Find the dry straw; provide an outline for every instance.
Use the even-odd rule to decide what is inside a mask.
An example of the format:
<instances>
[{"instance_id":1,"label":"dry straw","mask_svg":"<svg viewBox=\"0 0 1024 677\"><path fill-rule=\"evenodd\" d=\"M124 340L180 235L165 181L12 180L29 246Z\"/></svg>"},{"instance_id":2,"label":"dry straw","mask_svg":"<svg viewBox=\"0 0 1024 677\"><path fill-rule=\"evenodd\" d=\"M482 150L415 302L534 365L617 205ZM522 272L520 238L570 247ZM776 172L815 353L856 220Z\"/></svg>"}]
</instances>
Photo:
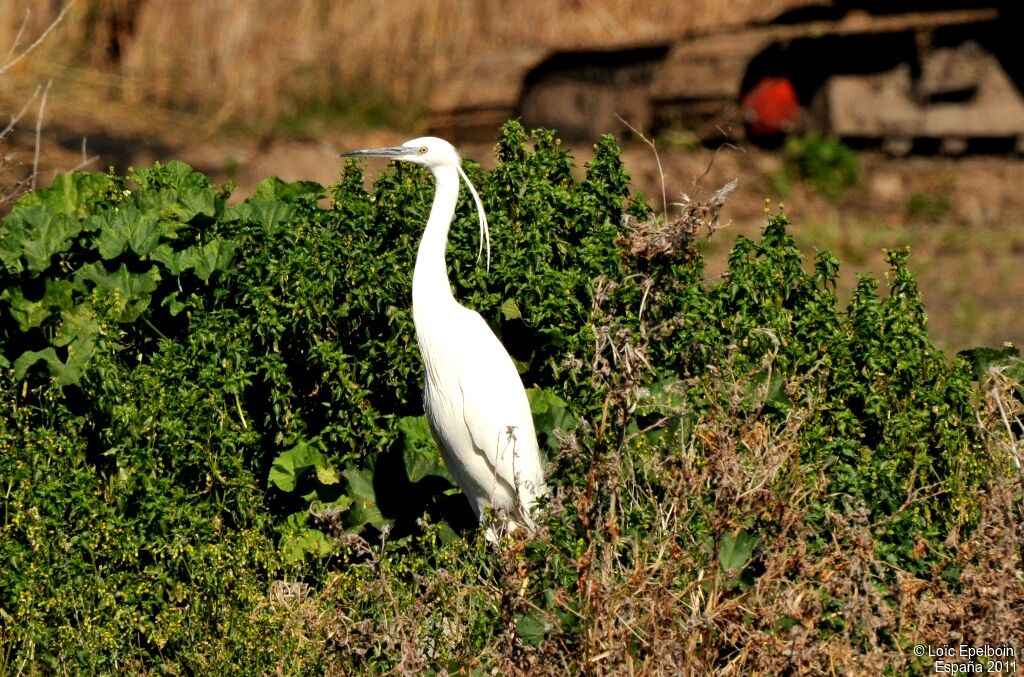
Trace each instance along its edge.
<instances>
[{"instance_id":1,"label":"dry straw","mask_svg":"<svg viewBox=\"0 0 1024 677\"><path fill-rule=\"evenodd\" d=\"M145 102L206 113L215 122L228 120L267 121L314 101L332 102L369 91L383 93L395 101L411 105L422 100L435 83L471 61L518 48L608 48L654 42L751 21L764 21L798 5L821 4L820 0L645 2L638 0L571 2L556 0L422 0L415 2L300 0L192 0L188 2L150 2L127 0L78 0L59 27L60 39L47 41L33 60L36 68L90 70L113 76L115 95L129 102ZM20 39L35 39L67 5L44 0L0 3L0 51L15 42L22 25L27 27Z\"/></svg>"}]
</instances>

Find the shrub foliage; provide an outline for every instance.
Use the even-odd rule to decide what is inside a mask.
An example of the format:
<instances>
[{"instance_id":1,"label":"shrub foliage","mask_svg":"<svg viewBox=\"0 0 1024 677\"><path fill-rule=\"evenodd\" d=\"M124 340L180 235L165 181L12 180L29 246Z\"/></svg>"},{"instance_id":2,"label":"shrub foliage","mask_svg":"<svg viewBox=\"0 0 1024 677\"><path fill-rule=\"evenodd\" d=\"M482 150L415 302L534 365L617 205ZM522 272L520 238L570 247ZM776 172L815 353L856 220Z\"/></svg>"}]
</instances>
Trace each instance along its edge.
<instances>
[{"instance_id":1,"label":"shrub foliage","mask_svg":"<svg viewBox=\"0 0 1024 677\"><path fill-rule=\"evenodd\" d=\"M888 294L863 277L844 308L834 292L839 262L827 251L806 262L779 215L770 215L761 240L737 239L724 278L707 285L691 232L657 256L638 257L626 243L630 223L657 220L630 187L611 136L599 142L581 180L554 135L507 124L498 143L496 169L467 168L485 199L497 254L489 272L478 263L472 200L461 200L447 255L456 296L488 319L517 362L530 393L554 491L539 535L491 549L478 537L463 498L454 492L421 416L421 372L411 319L410 270L434 185L427 172L403 166L386 168L369 194L359 167L351 162L333 187L268 179L241 204L181 162L116 175L77 172L20 199L0 229L0 549L8 571L0 580L0 666L28 673L192 672L206 674L397 672L505 667L562 673L627 669L760 671L879 667L928 669L904 648L930 638L925 604L979 584L1013 542L986 531L997 495L1009 502L1007 441L965 361L950 361L932 345L906 252L886 252ZM996 613L984 598L959 623L967 629ZM1020 640L1020 624L999 622L989 642ZM984 554L961 544L988 537ZM1019 579L1000 599L1023 596Z\"/></svg>"}]
</instances>

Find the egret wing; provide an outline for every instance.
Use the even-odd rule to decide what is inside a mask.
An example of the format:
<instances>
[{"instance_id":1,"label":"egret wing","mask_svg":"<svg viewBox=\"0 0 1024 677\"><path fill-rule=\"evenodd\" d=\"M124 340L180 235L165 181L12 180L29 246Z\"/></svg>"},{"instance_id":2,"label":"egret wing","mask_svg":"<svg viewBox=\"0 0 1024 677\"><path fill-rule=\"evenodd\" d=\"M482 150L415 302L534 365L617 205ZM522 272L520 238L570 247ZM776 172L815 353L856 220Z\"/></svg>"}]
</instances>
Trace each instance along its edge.
<instances>
[{"instance_id":1,"label":"egret wing","mask_svg":"<svg viewBox=\"0 0 1024 677\"><path fill-rule=\"evenodd\" d=\"M464 400L464 417L476 448L484 454L496 477L525 503L532 504L532 497L543 491L543 478L532 416L521 379L509 355L481 316L473 311L467 311L473 319L467 319L467 335L472 336L475 344L463 353L463 358L472 363L460 370L459 380Z\"/></svg>"}]
</instances>

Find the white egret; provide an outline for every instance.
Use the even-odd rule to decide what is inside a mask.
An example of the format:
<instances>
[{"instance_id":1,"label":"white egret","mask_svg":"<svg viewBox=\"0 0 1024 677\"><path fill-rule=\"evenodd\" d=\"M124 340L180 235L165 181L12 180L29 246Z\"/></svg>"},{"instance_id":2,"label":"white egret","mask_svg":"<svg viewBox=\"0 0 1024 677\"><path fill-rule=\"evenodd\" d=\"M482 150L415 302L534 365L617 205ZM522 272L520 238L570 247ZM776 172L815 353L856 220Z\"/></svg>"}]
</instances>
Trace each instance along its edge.
<instances>
[{"instance_id":1,"label":"white egret","mask_svg":"<svg viewBox=\"0 0 1024 677\"><path fill-rule=\"evenodd\" d=\"M392 147L344 152L345 157L382 157L421 165L433 172L437 190L418 250L412 284L413 316L419 348L425 368L424 406L431 430L449 470L468 499L479 520L484 521L487 506L512 526L535 527L531 514L537 498L546 490L533 420L522 381L508 353L480 314L459 304L452 294L445 262L447 238L458 200L460 176L465 181L475 202L479 217L482 250L486 242L488 267L490 259L489 231L481 200L461 166L459 154L451 144L439 138L423 137ZM486 535L493 540L496 532L489 527Z\"/></svg>"}]
</instances>

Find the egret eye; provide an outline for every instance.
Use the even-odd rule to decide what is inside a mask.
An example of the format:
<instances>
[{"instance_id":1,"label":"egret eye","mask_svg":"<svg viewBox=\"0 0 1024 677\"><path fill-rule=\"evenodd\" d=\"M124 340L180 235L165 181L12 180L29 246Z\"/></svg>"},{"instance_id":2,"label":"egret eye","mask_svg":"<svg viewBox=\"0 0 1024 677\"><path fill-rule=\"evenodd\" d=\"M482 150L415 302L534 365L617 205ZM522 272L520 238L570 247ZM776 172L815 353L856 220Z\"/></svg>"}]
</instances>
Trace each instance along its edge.
<instances>
[{"instance_id":1,"label":"egret eye","mask_svg":"<svg viewBox=\"0 0 1024 677\"><path fill-rule=\"evenodd\" d=\"M418 154L422 155L428 152L428 148L425 146L421 146L418 150Z\"/></svg>"}]
</instances>

